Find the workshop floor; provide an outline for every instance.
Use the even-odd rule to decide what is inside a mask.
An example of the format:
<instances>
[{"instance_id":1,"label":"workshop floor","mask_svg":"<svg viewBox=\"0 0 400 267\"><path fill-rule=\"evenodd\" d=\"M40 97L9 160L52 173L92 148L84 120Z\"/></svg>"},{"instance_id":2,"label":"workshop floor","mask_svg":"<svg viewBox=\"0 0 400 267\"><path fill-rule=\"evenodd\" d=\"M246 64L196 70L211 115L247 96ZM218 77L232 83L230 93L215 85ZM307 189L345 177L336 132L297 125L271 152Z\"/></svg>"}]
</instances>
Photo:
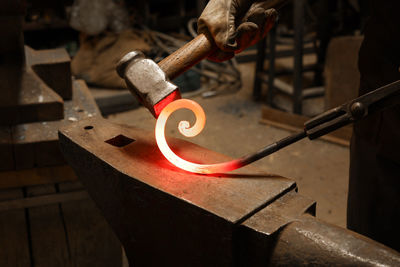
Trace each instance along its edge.
<instances>
[{"instance_id":1,"label":"workshop floor","mask_svg":"<svg viewBox=\"0 0 400 267\"><path fill-rule=\"evenodd\" d=\"M300 193L317 201L317 217L341 226L346 226L346 207L349 161L349 148L322 141L311 141L307 139L297 143L255 163L257 167L266 171L294 179L298 185ZM251 98L254 74L254 63L240 64L243 82L243 89L235 94L223 95L212 98L204 99L200 97L193 97L203 108L207 116L207 121L204 131L190 141L215 151L234 157L239 157L258 149L290 134L288 131L259 123L261 116L261 104L253 102ZM155 121L149 112L142 107L134 110L109 116L109 119L115 122L132 125L149 130L154 130ZM172 117L168 124L167 133L175 137L183 138L176 129L178 118L187 119L187 113L178 111L177 115Z\"/></svg>"}]
</instances>

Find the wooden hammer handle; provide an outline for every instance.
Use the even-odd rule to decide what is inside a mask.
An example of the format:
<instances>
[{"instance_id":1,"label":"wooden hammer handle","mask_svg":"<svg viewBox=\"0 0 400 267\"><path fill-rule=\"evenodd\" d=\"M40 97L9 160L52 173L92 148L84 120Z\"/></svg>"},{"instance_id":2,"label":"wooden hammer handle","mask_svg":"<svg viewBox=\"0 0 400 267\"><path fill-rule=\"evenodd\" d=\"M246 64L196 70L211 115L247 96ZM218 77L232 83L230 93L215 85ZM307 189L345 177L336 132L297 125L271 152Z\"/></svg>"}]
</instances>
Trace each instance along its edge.
<instances>
[{"instance_id":1,"label":"wooden hammer handle","mask_svg":"<svg viewBox=\"0 0 400 267\"><path fill-rule=\"evenodd\" d=\"M167 77L171 80L175 79L177 77L208 56L218 48L215 43L211 37L203 33L195 38L191 41L158 63L161 69L165 72ZM271 7L279 8L285 4L289 0L269 0L263 8L273 8Z\"/></svg>"},{"instance_id":2,"label":"wooden hammer handle","mask_svg":"<svg viewBox=\"0 0 400 267\"><path fill-rule=\"evenodd\" d=\"M198 36L158 63L160 67L165 73L170 80L174 79L184 72L189 69L193 66L198 63L212 53L217 47L212 39L204 34L199 34Z\"/></svg>"}]
</instances>

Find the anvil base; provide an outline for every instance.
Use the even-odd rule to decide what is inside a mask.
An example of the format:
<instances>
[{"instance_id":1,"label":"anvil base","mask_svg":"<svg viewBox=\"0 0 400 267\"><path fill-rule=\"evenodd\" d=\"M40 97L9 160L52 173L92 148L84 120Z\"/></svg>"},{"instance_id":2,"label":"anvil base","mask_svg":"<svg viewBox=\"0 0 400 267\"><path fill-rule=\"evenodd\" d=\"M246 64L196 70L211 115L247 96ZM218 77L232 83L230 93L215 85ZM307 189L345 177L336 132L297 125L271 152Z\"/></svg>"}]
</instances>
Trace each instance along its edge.
<instances>
[{"instance_id":1,"label":"anvil base","mask_svg":"<svg viewBox=\"0 0 400 267\"><path fill-rule=\"evenodd\" d=\"M286 178L261 172L250 166L229 174L201 175L185 172L171 165L158 150L153 133L126 126L114 124L98 117L78 122L60 130L59 137L62 150L66 158L86 187L88 191L123 244L131 266L230 266L301 265L305 264L324 265L400 265L400 254L371 240L344 229L321 222L314 218L315 202L298 194L295 182ZM213 163L227 161L228 157L179 139L170 138L168 142L173 150L184 159L199 163Z\"/></svg>"}]
</instances>

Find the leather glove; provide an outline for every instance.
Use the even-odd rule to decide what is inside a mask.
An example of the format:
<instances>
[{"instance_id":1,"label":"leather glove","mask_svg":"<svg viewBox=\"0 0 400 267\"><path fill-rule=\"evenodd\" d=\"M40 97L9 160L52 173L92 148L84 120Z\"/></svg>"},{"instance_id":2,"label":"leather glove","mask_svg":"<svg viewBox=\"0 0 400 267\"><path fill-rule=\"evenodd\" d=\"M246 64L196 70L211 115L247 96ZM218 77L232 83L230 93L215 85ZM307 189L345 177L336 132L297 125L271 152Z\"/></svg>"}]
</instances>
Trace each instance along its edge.
<instances>
[{"instance_id":1,"label":"leather glove","mask_svg":"<svg viewBox=\"0 0 400 267\"><path fill-rule=\"evenodd\" d=\"M254 0L210 0L203 12L198 20L198 32L208 34L212 36L216 44L219 49L210 55L209 59L220 62L232 58L234 54L242 51L246 48L256 43L263 38L274 25L277 14L276 10L266 8L268 2L273 0L266 0L262 1Z\"/></svg>"}]
</instances>

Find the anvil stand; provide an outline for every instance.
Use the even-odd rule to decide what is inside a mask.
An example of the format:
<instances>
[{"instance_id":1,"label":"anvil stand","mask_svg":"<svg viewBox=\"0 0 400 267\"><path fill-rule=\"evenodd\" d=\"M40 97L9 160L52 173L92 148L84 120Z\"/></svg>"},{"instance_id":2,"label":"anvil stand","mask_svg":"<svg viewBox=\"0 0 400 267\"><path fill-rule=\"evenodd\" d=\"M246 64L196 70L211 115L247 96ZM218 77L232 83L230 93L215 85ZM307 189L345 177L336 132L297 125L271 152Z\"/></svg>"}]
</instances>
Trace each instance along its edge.
<instances>
[{"instance_id":1,"label":"anvil stand","mask_svg":"<svg viewBox=\"0 0 400 267\"><path fill-rule=\"evenodd\" d=\"M229 174L199 175L182 171L169 163L158 150L153 132L148 132L132 127L114 124L99 118L91 118L63 128L59 132L61 148L66 158L111 226L123 245L131 266L270 266L326 265L351 266L374 265L396 266L400 264L400 254L372 240L345 229L315 219L315 202L297 193L297 186L293 180L259 171L249 166ZM197 163L211 163L228 161L228 157L179 139L168 138L171 148L184 158Z\"/></svg>"},{"instance_id":2,"label":"anvil stand","mask_svg":"<svg viewBox=\"0 0 400 267\"><path fill-rule=\"evenodd\" d=\"M100 116L99 111L85 83L71 78L70 59L65 49L36 51L24 45L23 34L24 1L5 0L0 3L0 179L0 243L4 245L0 251L0 266L54 266L63 265L86 266L117 266L121 264L121 249L120 244L79 182L71 169L66 163L59 148L57 131L59 127L71 124L84 118Z\"/></svg>"}]
</instances>

